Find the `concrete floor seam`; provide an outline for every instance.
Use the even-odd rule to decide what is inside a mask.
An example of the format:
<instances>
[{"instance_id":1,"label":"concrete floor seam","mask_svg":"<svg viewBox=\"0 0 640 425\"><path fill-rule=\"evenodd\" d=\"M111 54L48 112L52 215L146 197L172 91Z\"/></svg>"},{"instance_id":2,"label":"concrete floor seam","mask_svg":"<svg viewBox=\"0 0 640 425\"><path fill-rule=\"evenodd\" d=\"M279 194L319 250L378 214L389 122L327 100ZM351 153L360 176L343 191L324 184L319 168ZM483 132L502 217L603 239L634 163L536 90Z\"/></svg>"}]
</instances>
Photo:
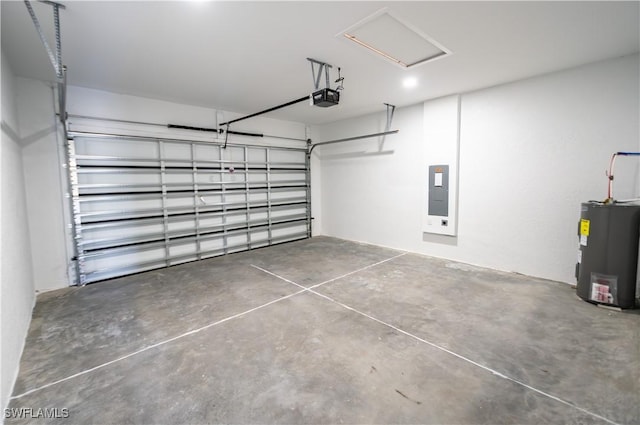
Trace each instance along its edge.
<instances>
[{"instance_id":1,"label":"concrete floor seam","mask_svg":"<svg viewBox=\"0 0 640 425\"><path fill-rule=\"evenodd\" d=\"M245 311L211 323L199 328L184 333L148 346L123 356L58 380L46 384L41 386L10 397L10 400L19 399L31 394L87 374L119 362L152 349L158 347L218 325L228 321L245 315L268 306L275 303L292 297L308 291L310 289L254 265L250 265L253 267L277 278L301 288L302 290L279 298ZM375 266L405 255L406 252L400 254L372 264L329 280L320 283L311 287L314 288L337 280L358 272L363 271Z\"/></svg>"},{"instance_id":2,"label":"concrete floor seam","mask_svg":"<svg viewBox=\"0 0 640 425\"><path fill-rule=\"evenodd\" d=\"M322 282L308 287L306 287L286 278L256 265L252 264L250 266L254 268L279 279L283 281L294 285L304 290L296 293L296 295L300 293L309 291L314 292L311 290L326 284L327 284L359 272L364 271L376 266L393 260L407 254L406 252L394 256L380 261L361 268L351 272L346 273L340 276Z\"/></svg>"},{"instance_id":3,"label":"concrete floor seam","mask_svg":"<svg viewBox=\"0 0 640 425\"><path fill-rule=\"evenodd\" d=\"M267 270L253 264L250 264L250 267L252 267L260 271L269 275L277 278L283 281L294 285L302 289L302 291L298 293L305 292L309 289L299 284Z\"/></svg>"},{"instance_id":4,"label":"concrete floor seam","mask_svg":"<svg viewBox=\"0 0 640 425\"><path fill-rule=\"evenodd\" d=\"M316 295L349 310L403 334L420 342L442 351L474 366L482 369L500 378L507 380L534 392L589 415L613 425L620 425L614 421L583 408L561 398L545 392L516 379L499 372L498 371L452 351L404 330L374 317L338 301L328 296L312 290L325 284L370 268L407 254L405 253L399 255L344 275L307 288L299 284L253 264L251 266L270 275L303 289L293 295L297 295L304 292L308 292Z\"/></svg>"},{"instance_id":5,"label":"concrete floor seam","mask_svg":"<svg viewBox=\"0 0 640 425\"><path fill-rule=\"evenodd\" d=\"M617 424L638 423L637 332L640 316L608 313L575 299L575 292L560 284L489 270L481 270L414 253L324 237L269 249L130 277L87 287L84 292L69 288L39 298L21 361L21 369L8 406L15 409L64 405L71 412L68 423L126 423L463 423L570 423ZM81 327L68 317L80 317ZM582 329L590 329L587 340Z\"/></svg>"},{"instance_id":6,"label":"concrete floor seam","mask_svg":"<svg viewBox=\"0 0 640 425\"><path fill-rule=\"evenodd\" d=\"M349 276L353 274L358 273L376 266L393 260L402 256L406 255L408 253L401 253L401 254L391 257L381 261L377 262L356 270L328 280L322 282L308 287L306 287L268 270L252 264L250 266L254 268L279 279L303 289L306 291L311 291L311 290L321 286Z\"/></svg>"},{"instance_id":7,"label":"concrete floor seam","mask_svg":"<svg viewBox=\"0 0 640 425\"><path fill-rule=\"evenodd\" d=\"M529 385L516 379L503 374L487 366L483 365L468 358L417 336L400 328L369 315L354 308L335 300L330 297L310 289L309 292L319 296L344 308L390 328L414 339L453 356L491 373L494 375L507 380L546 397L568 406L613 425L621 425L616 422L574 404L561 398L545 392Z\"/></svg>"},{"instance_id":8,"label":"concrete floor seam","mask_svg":"<svg viewBox=\"0 0 640 425\"><path fill-rule=\"evenodd\" d=\"M310 286L308 289L313 289L326 284L343 278L351 275L357 273L364 271L382 264L393 260L406 255L407 251L402 253L394 256L377 262L348 273L342 275L332 279L327 280L318 284Z\"/></svg>"},{"instance_id":9,"label":"concrete floor seam","mask_svg":"<svg viewBox=\"0 0 640 425\"><path fill-rule=\"evenodd\" d=\"M258 310L269 306L280 301L293 297L306 291L306 289L279 298L245 311L208 324L204 326L184 333L148 346L118 358L55 381L10 397L10 400L19 399L36 392L42 390L87 374L111 365L147 351L197 333L226 322L230 320L244 316Z\"/></svg>"}]
</instances>

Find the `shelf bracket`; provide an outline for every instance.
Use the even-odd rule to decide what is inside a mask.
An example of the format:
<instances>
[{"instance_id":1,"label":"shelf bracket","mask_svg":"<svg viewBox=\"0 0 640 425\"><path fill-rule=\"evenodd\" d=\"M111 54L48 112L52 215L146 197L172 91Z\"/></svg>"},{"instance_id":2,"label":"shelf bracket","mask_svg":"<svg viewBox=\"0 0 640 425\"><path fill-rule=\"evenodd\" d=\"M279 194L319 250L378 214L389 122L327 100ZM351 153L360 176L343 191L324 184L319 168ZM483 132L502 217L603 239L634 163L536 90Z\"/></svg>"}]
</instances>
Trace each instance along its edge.
<instances>
[{"instance_id":1,"label":"shelf bracket","mask_svg":"<svg viewBox=\"0 0 640 425\"><path fill-rule=\"evenodd\" d=\"M385 132L389 132L391 128L392 123L396 106L386 103L383 104L386 106L386 119ZM381 152L383 149L386 138L386 134L383 134L378 145L378 150Z\"/></svg>"}]
</instances>

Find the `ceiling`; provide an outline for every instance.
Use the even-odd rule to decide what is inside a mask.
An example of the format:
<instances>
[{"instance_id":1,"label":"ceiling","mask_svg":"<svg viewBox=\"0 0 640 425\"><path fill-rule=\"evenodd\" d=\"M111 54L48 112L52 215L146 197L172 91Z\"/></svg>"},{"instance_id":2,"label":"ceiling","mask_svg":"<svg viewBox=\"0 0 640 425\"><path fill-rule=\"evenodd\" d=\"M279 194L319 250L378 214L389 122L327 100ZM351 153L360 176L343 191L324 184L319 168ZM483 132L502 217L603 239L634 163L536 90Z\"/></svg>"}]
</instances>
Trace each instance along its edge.
<instances>
[{"instance_id":1,"label":"ceiling","mask_svg":"<svg viewBox=\"0 0 640 425\"><path fill-rule=\"evenodd\" d=\"M60 12L63 62L68 66L68 84L243 113L252 113L302 97L312 92L314 87L309 57L332 64L332 86L339 65L345 78L340 105L329 108L312 107L305 103L271 112L271 117L313 124L324 123L384 110L383 102L403 106L454 93L460 93L606 59L632 54L640 50L640 2L451 2L289 1L285 2L211 1L63 1L66 8ZM338 34L383 8L450 51L451 55L405 70L347 40ZM1 5L1 48L15 75L53 81L55 74L23 2L2 0ZM55 45L52 8L46 4L33 1L33 6L51 45ZM403 88L403 79L414 76L418 85L412 89Z\"/></svg>"}]
</instances>

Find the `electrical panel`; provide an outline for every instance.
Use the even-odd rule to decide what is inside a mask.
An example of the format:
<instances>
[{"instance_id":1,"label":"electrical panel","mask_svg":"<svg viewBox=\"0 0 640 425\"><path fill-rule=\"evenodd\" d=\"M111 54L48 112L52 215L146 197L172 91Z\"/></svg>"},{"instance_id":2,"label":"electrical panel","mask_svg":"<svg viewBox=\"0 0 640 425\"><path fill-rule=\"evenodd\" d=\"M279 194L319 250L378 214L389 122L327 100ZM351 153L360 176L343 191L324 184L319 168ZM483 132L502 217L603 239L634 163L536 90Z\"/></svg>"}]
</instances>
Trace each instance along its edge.
<instances>
[{"instance_id":1,"label":"electrical panel","mask_svg":"<svg viewBox=\"0 0 640 425\"><path fill-rule=\"evenodd\" d=\"M449 195L449 165L429 165L428 198L428 215L433 216L448 217Z\"/></svg>"}]
</instances>

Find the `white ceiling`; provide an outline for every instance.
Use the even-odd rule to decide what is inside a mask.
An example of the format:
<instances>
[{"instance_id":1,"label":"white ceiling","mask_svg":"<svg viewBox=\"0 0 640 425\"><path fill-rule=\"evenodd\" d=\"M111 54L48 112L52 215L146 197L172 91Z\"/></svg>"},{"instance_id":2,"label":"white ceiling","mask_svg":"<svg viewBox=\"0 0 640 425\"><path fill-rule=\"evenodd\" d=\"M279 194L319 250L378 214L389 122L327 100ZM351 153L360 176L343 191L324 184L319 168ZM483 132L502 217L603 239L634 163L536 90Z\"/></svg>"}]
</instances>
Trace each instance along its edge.
<instances>
[{"instance_id":1,"label":"white ceiling","mask_svg":"<svg viewBox=\"0 0 640 425\"><path fill-rule=\"evenodd\" d=\"M454 93L465 92L596 61L634 53L640 51L639 2L394 2L331 2L153 1L61 1L67 6L61 13L63 63L68 66L68 84L245 113L253 113L306 95L313 91L311 68L306 58L310 57L341 67L345 87L339 107L323 108L300 104L269 113L271 117L314 124L334 121L384 109L383 102L403 106ZM344 30L383 8L452 51L451 55L406 71L337 36ZM1 5L1 48L16 75L54 81L55 75L23 2L2 0ZM52 7L34 1L33 5L49 40L54 46ZM416 77L419 83L413 90L403 89L402 80L409 76Z\"/></svg>"}]
</instances>

